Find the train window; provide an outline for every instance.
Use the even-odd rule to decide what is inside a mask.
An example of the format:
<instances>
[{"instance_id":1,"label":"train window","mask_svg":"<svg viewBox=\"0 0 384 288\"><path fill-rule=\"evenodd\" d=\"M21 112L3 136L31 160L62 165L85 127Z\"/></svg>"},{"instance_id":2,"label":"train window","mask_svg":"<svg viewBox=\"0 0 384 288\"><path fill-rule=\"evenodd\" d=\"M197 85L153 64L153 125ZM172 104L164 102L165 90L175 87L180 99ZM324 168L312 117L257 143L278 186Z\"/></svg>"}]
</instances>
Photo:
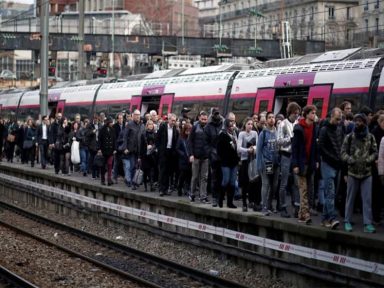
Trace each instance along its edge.
<instances>
[{"instance_id":1,"label":"train window","mask_svg":"<svg viewBox=\"0 0 384 288\"><path fill-rule=\"evenodd\" d=\"M352 111L353 113L357 113L363 107L361 106L368 105L364 103L369 103L368 98L368 94L364 93L365 94L353 94L355 95L347 94L340 94L332 95L331 99L332 99L330 108L331 107L339 107L343 101L348 101L352 103Z\"/></svg>"},{"instance_id":2,"label":"train window","mask_svg":"<svg viewBox=\"0 0 384 288\"><path fill-rule=\"evenodd\" d=\"M123 104L116 104L109 106L109 114L114 115L115 115L123 110L124 108Z\"/></svg>"},{"instance_id":3,"label":"train window","mask_svg":"<svg viewBox=\"0 0 384 288\"><path fill-rule=\"evenodd\" d=\"M169 106L168 104L163 104L162 108L162 112L161 110L162 114L160 115L167 115L168 114L168 110Z\"/></svg>"},{"instance_id":4,"label":"train window","mask_svg":"<svg viewBox=\"0 0 384 288\"><path fill-rule=\"evenodd\" d=\"M248 98L246 99L238 99L230 100L228 110L229 112L233 112L236 116L237 123L241 125L237 126L241 128L243 123L244 119L252 114L255 100L254 98Z\"/></svg>"},{"instance_id":5,"label":"train window","mask_svg":"<svg viewBox=\"0 0 384 288\"><path fill-rule=\"evenodd\" d=\"M324 99L320 98L314 98L312 103L317 109L316 113L319 118L321 118L322 112L324 101Z\"/></svg>"},{"instance_id":6,"label":"train window","mask_svg":"<svg viewBox=\"0 0 384 288\"><path fill-rule=\"evenodd\" d=\"M258 113L264 112L269 110L268 109L269 100L261 100L259 104L259 109Z\"/></svg>"}]
</instances>

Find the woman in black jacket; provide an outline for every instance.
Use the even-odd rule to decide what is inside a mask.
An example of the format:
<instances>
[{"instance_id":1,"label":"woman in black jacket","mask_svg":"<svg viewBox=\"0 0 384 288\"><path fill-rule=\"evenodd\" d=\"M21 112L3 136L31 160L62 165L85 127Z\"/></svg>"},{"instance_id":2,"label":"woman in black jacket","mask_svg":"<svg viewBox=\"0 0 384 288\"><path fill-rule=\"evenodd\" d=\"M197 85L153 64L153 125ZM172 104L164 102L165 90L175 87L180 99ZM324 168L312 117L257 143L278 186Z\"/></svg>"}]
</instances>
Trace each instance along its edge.
<instances>
[{"instance_id":1,"label":"woman in black jacket","mask_svg":"<svg viewBox=\"0 0 384 288\"><path fill-rule=\"evenodd\" d=\"M104 164L101 168L101 184L105 186L105 174L107 171L107 176L108 186L111 186L113 184L112 179L112 172L113 156L116 152L115 147L116 142L114 129L113 128L113 117L108 117L105 124L102 128L99 133L99 148L98 153L102 153L104 160Z\"/></svg>"},{"instance_id":2,"label":"woman in black jacket","mask_svg":"<svg viewBox=\"0 0 384 288\"><path fill-rule=\"evenodd\" d=\"M190 154L188 150L188 146L187 141L190 133L192 129L192 125L189 123L185 123L182 128L176 147L178 155L179 174L178 185L178 196L182 196L182 188L186 189L187 193L184 193L188 195L190 191L191 177L192 175L191 164L189 160Z\"/></svg>"},{"instance_id":3,"label":"woman in black jacket","mask_svg":"<svg viewBox=\"0 0 384 288\"><path fill-rule=\"evenodd\" d=\"M60 158L60 170L61 170L63 175L68 175L69 173L70 155L70 150L69 135L71 131L71 128L66 118L62 118L59 122L58 130L55 145L55 149L59 152ZM57 175L60 171L55 171Z\"/></svg>"},{"instance_id":4,"label":"woman in black jacket","mask_svg":"<svg viewBox=\"0 0 384 288\"><path fill-rule=\"evenodd\" d=\"M155 135L154 124L152 120L148 120L146 123L146 129L145 133L142 133L141 138L140 158L141 160L141 168L143 171L143 181L145 192L147 191L147 187L148 179L149 178L150 187L150 191L153 192L154 190L153 183L154 181L155 169L157 169L157 153L155 145L156 133Z\"/></svg>"},{"instance_id":5,"label":"woman in black jacket","mask_svg":"<svg viewBox=\"0 0 384 288\"><path fill-rule=\"evenodd\" d=\"M239 161L237 150L237 136L234 130L235 128L235 124L234 115L230 114L229 118L225 120L224 125L225 127L219 135L218 138L217 149L218 155L221 161L222 179L222 189L220 193L218 201L219 207L223 207L223 200L225 191L227 191L227 208L237 208L233 203L233 199L235 191L237 175L237 169Z\"/></svg>"},{"instance_id":6,"label":"woman in black jacket","mask_svg":"<svg viewBox=\"0 0 384 288\"><path fill-rule=\"evenodd\" d=\"M23 143L23 147L22 147L26 156L26 160L29 158L31 162L31 167L34 167L35 156L36 148L36 139L37 135L35 125L32 119L28 119L27 124L27 126L25 134Z\"/></svg>"}]
</instances>

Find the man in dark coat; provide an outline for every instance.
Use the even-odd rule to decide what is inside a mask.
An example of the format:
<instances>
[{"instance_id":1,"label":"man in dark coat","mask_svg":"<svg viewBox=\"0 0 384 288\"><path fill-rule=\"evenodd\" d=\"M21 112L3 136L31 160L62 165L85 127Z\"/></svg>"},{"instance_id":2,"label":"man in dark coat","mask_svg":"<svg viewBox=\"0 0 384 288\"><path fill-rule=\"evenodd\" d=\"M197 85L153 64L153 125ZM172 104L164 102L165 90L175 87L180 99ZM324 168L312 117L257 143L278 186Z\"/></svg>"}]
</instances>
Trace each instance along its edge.
<instances>
[{"instance_id":1,"label":"man in dark coat","mask_svg":"<svg viewBox=\"0 0 384 288\"><path fill-rule=\"evenodd\" d=\"M59 128L59 122L60 122L62 118L62 114L57 112L56 116L55 121L51 124L48 137L49 141L49 146L52 150L53 151L53 155L54 161L53 159L55 171L59 171L60 169L60 156L61 152L60 150L55 148L56 141Z\"/></svg>"},{"instance_id":2,"label":"man in dark coat","mask_svg":"<svg viewBox=\"0 0 384 288\"><path fill-rule=\"evenodd\" d=\"M325 120L324 124L319 133L319 146L321 158L321 173L324 184L324 200L325 202L323 208L322 220L321 225L328 228L336 229L340 222L336 219L337 215L335 209L335 201L336 191L335 184L337 181L339 172L342 167L341 154L341 148L344 136L342 127L340 123L342 120L342 111L338 108L334 108L331 113L331 120Z\"/></svg>"},{"instance_id":3,"label":"man in dark coat","mask_svg":"<svg viewBox=\"0 0 384 288\"><path fill-rule=\"evenodd\" d=\"M177 163L177 154L176 149L177 141L179 137L179 133L176 127L176 114L168 114L168 121L161 124L157 134L156 142L156 146L158 150L159 156L160 183L159 188L160 192L160 196L164 196L166 194L170 194L168 191L170 179L172 172L176 167Z\"/></svg>"},{"instance_id":4,"label":"man in dark coat","mask_svg":"<svg viewBox=\"0 0 384 288\"><path fill-rule=\"evenodd\" d=\"M213 108L212 113L208 121L208 123L205 129L205 132L207 136L207 141L209 149L209 157L210 173L211 171L210 177L210 181L212 196L212 206L217 208L219 193L221 189L221 182L222 176L221 169L220 160L217 153L217 143L218 137L221 131L225 127L223 126L224 118L220 114L219 110L217 108Z\"/></svg>"},{"instance_id":5,"label":"man in dark coat","mask_svg":"<svg viewBox=\"0 0 384 288\"><path fill-rule=\"evenodd\" d=\"M37 133L37 142L39 146L40 157L40 161L42 169L46 169L47 156L49 141L49 122L48 115L47 117L46 115L42 117L42 124L38 126Z\"/></svg>"},{"instance_id":6,"label":"man in dark coat","mask_svg":"<svg viewBox=\"0 0 384 288\"><path fill-rule=\"evenodd\" d=\"M98 153L102 153L105 162L101 169L101 184L105 186L105 173L107 172L108 187L113 184L112 179L112 172L113 156L116 152L115 147L116 143L115 134L113 127L113 121L112 117L108 117L99 133L99 148Z\"/></svg>"},{"instance_id":7,"label":"man in dark coat","mask_svg":"<svg viewBox=\"0 0 384 288\"><path fill-rule=\"evenodd\" d=\"M136 190L138 186L133 180L133 177L135 173L138 161L141 136L142 131L143 127L140 120L140 110L135 110L132 115L132 120L128 122L128 123L123 132L124 134L122 154L122 158L124 169L125 177L125 181L128 187L132 187L132 190Z\"/></svg>"}]
</instances>

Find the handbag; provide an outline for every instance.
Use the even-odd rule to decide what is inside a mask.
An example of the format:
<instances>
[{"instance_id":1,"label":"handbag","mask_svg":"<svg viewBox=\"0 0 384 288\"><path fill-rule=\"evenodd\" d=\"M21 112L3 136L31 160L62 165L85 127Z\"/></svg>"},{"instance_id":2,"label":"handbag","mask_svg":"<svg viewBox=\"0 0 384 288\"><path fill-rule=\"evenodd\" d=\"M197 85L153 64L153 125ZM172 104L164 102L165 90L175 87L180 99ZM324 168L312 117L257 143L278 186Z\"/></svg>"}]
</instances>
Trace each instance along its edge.
<instances>
[{"instance_id":1,"label":"handbag","mask_svg":"<svg viewBox=\"0 0 384 288\"><path fill-rule=\"evenodd\" d=\"M256 157L253 155L251 155L250 158L248 165L248 177L250 182L252 182L256 181L259 176L257 169L257 164Z\"/></svg>"},{"instance_id":2,"label":"handbag","mask_svg":"<svg viewBox=\"0 0 384 288\"><path fill-rule=\"evenodd\" d=\"M102 168L105 162L105 159L103 155L101 154L97 154L94 158L93 165L98 168Z\"/></svg>"},{"instance_id":3,"label":"handbag","mask_svg":"<svg viewBox=\"0 0 384 288\"><path fill-rule=\"evenodd\" d=\"M7 139L8 142L12 142L12 144L15 140L15 135L11 134L8 134Z\"/></svg>"},{"instance_id":4,"label":"handbag","mask_svg":"<svg viewBox=\"0 0 384 288\"><path fill-rule=\"evenodd\" d=\"M71 162L74 164L79 164L81 162L80 159L79 143L78 141L74 141L72 142L71 151Z\"/></svg>"},{"instance_id":5,"label":"handbag","mask_svg":"<svg viewBox=\"0 0 384 288\"><path fill-rule=\"evenodd\" d=\"M143 172L140 168L140 167L136 169L133 179L133 182L137 185L141 185L143 182Z\"/></svg>"},{"instance_id":6,"label":"handbag","mask_svg":"<svg viewBox=\"0 0 384 288\"><path fill-rule=\"evenodd\" d=\"M33 144L33 141L31 140L24 140L23 145L23 149L28 149L32 148Z\"/></svg>"}]
</instances>

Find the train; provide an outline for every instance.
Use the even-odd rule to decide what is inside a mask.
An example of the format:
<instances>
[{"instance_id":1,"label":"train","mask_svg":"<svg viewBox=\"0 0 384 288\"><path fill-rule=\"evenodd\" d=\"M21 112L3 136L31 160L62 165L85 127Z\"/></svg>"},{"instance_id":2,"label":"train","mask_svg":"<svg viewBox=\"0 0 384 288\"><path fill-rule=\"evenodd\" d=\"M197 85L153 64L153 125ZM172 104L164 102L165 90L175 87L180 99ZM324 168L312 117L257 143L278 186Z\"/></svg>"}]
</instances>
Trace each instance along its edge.
<instances>
[{"instance_id":1,"label":"train","mask_svg":"<svg viewBox=\"0 0 384 288\"><path fill-rule=\"evenodd\" d=\"M310 104L317 106L319 118L325 118L332 108L347 100L353 104L353 108L356 112L364 105L375 111L384 107L384 75L383 71L384 54L382 49L370 49L356 48L299 57L287 65L242 70L232 64L184 69L170 70L163 70L122 82L84 85L72 87L50 88L48 94L48 107L51 115L60 112L70 119L77 113L83 116L91 117L97 113L103 112L109 115L115 115L120 111L139 109L143 115L150 110L156 110L160 116L172 112L179 115L184 106L191 109L190 116L193 117L203 110L209 111L213 107L217 107L223 115L230 111L235 113L238 121L255 113L266 111L284 114L289 102L294 101L303 106ZM20 121L30 117L38 119L40 110L38 90L16 90L0 92L0 114L3 119L15 117Z\"/></svg>"}]
</instances>

